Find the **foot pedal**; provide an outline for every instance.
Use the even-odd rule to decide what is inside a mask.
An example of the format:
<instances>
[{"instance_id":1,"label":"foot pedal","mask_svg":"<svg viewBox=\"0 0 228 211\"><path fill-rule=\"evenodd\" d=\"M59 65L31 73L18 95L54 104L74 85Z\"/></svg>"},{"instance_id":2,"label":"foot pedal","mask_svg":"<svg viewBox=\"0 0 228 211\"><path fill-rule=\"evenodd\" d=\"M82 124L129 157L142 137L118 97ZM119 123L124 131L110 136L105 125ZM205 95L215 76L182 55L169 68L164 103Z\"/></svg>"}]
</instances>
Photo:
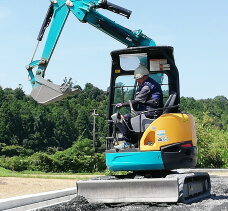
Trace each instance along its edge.
<instances>
[{"instance_id":1,"label":"foot pedal","mask_svg":"<svg viewBox=\"0 0 228 211\"><path fill-rule=\"evenodd\" d=\"M71 87L69 82L66 82L61 85L60 86L52 83L46 80L42 77L37 75L35 78L36 84L35 84L31 93L31 95L35 101L36 101L41 104L47 105L53 103L62 99L70 95L73 95L79 92L80 92L80 90L76 88L73 88Z\"/></svg>"}]
</instances>

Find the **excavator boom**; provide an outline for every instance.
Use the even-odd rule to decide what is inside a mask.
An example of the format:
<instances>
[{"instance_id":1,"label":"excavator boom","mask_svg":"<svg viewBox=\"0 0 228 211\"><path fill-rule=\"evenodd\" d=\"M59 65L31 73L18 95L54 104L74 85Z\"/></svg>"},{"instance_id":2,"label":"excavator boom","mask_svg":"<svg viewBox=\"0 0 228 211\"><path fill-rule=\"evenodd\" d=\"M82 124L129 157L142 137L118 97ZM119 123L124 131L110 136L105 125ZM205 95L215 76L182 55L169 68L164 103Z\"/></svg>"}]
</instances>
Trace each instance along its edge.
<instances>
[{"instance_id":1,"label":"excavator boom","mask_svg":"<svg viewBox=\"0 0 228 211\"><path fill-rule=\"evenodd\" d=\"M51 24L44 49L40 60L33 61L36 50L29 65L25 66L29 74L31 84L33 88L31 95L38 103L45 104L49 104L72 94L79 92L79 90L71 87L71 85L67 82L60 86L47 81L44 78L45 72L59 38L69 14L71 11L77 18L77 19L83 23L88 23L103 32L129 47L142 46L155 46L155 42L143 34L141 30L132 31L120 25L97 12L97 9L102 8L124 16L124 17L129 18L131 14L131 11L106 1L106 0L66 0L65 1L59 0L52 0L41 28L37 39L38 43L36 49L50 23ZM33 68L37 67L36 74L33 73ZM67 87L67 89L62 89L62 87Z\"/></svg>"}]
</instances>

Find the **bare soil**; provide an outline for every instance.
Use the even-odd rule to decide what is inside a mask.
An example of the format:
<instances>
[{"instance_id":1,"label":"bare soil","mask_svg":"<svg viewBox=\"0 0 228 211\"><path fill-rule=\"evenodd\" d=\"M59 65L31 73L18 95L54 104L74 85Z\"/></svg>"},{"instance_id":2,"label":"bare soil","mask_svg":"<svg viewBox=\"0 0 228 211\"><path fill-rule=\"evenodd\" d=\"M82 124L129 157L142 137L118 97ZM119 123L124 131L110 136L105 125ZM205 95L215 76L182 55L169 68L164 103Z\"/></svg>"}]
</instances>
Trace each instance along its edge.
<instances>
[{"instance_id":1,"label":"bare soil","mask_svg":"<svg viewBox=\"0 0 228 211\"><path fill-rule=\"evenodd\" d=\"M76 187L76 180L74 179L50 179L32 178L28 178L8 177L0 177L0 199L30 194L44 192L62 189L74 187Z\"/></svg>"}]
</instances>

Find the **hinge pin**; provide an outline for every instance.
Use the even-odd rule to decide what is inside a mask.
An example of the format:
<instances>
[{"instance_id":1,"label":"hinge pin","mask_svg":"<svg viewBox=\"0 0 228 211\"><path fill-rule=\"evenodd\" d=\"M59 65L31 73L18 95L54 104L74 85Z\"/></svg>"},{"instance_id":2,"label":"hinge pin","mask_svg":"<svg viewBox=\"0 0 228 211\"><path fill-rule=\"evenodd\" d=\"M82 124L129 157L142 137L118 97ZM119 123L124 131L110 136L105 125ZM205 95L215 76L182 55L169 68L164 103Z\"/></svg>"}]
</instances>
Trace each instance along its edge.
<instances>
[{"instance_id":1,"label":"hinge pin","mask_svg":"<svg viewBox=\"0 0 228 211\"><path fill-rule=\"evenodd\" d=\"M66 3L67 6L72 7L74 6L73 2L72 2L69 0L67 0Z\"/></svg>"}]
</instances>

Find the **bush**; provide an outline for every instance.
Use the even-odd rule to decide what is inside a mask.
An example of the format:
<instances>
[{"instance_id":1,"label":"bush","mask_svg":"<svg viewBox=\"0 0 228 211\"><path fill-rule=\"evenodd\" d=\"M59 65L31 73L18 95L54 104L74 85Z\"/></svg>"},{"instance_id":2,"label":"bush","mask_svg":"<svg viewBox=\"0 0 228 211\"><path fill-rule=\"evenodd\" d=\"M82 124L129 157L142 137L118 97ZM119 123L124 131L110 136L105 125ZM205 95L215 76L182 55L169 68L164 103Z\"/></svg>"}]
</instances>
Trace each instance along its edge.
<instances>
[{"instance_id":1,"label":"bush","mask_svg":"<svg viewBox=\"0 0 228 211\"><path fill-rule=\"evenodd\" d=\"M12 146L3 146L1 150L1 154L0 155L3 155L7 157L20 156L26 156L31 154L32 152L32 150L28 150L20 146L14 145L10 145Z\"/></svg>"},{"instance_id":2,"label":"bush","mask_svg":"<svg viewBox=\"0 0 228 211\"><path fill-rule=\"evenodd\" d=\"M98 172L102 172L106 170L107 169L106 164L106 162L105 153L96 153L95 156L94 161L95 159L95 171Z\"/></svg>"},{"instance_id":3,"label":"bush","mask_svg":"<svg viewBox=\"0 0 228 211\"><path fill-rule=\"evenodd\" d=\"M228 167L228 163L227 148L228 145L227 140L227 136L228 138L227 132L221 131L220 130L216 128L212 128L211 126L197 123L196 125L197 131L198 149L199 147L198 163L197 167L208 168L224 168Z\"/></svg>"},{"instance_id":4,"label":"bush","mask_svg":"<svg viewBox=\"0 0 228 211\"><path fill-rule=\"evenodd\" d=\"M56 172L59 166L58 161L55 160L53 156L48 155L45 153L35 153L35 154L28 158L29 166L28 165L28 170L38 171L49 172Z\"/></svg>"},{"instance_id":5,"label":"bush","mask_svg":"<svg viewBox=\"0 0 228 211\"><path fill-rule=\"evenodd\" d=\"M0 143L0 155L2 155L1 152L3 148L7 146L5 143Z\"/></svg>"},{"instance_id":6,"label":"bush","mask_svg":"<svg viewBox=\"0 0 228 211\"><path fill-rule=\"evenodd\" d=\"M18 156L13 156L15 157L11 157L1 158L0 161L0 165L6 169L8 169L14 171L20 171L27 170L28 166L28 162L26 158Z\"/></svg>"},{"instance_id":7,"label":"bush","mask_svg":"<svg viewBox=\"0 0 228 211\"><path fill-rule=\"evenodd\" d=\"M70 151L66 150L65 151L56 153L54 156L55 160L58 160L58 171L61 172L71 172L76 173L89 172L93 172L94 170L93 165L94 167L94 156L88 156L77 154L72 155L67 153Z\"/></svg>"}]
</instances>

